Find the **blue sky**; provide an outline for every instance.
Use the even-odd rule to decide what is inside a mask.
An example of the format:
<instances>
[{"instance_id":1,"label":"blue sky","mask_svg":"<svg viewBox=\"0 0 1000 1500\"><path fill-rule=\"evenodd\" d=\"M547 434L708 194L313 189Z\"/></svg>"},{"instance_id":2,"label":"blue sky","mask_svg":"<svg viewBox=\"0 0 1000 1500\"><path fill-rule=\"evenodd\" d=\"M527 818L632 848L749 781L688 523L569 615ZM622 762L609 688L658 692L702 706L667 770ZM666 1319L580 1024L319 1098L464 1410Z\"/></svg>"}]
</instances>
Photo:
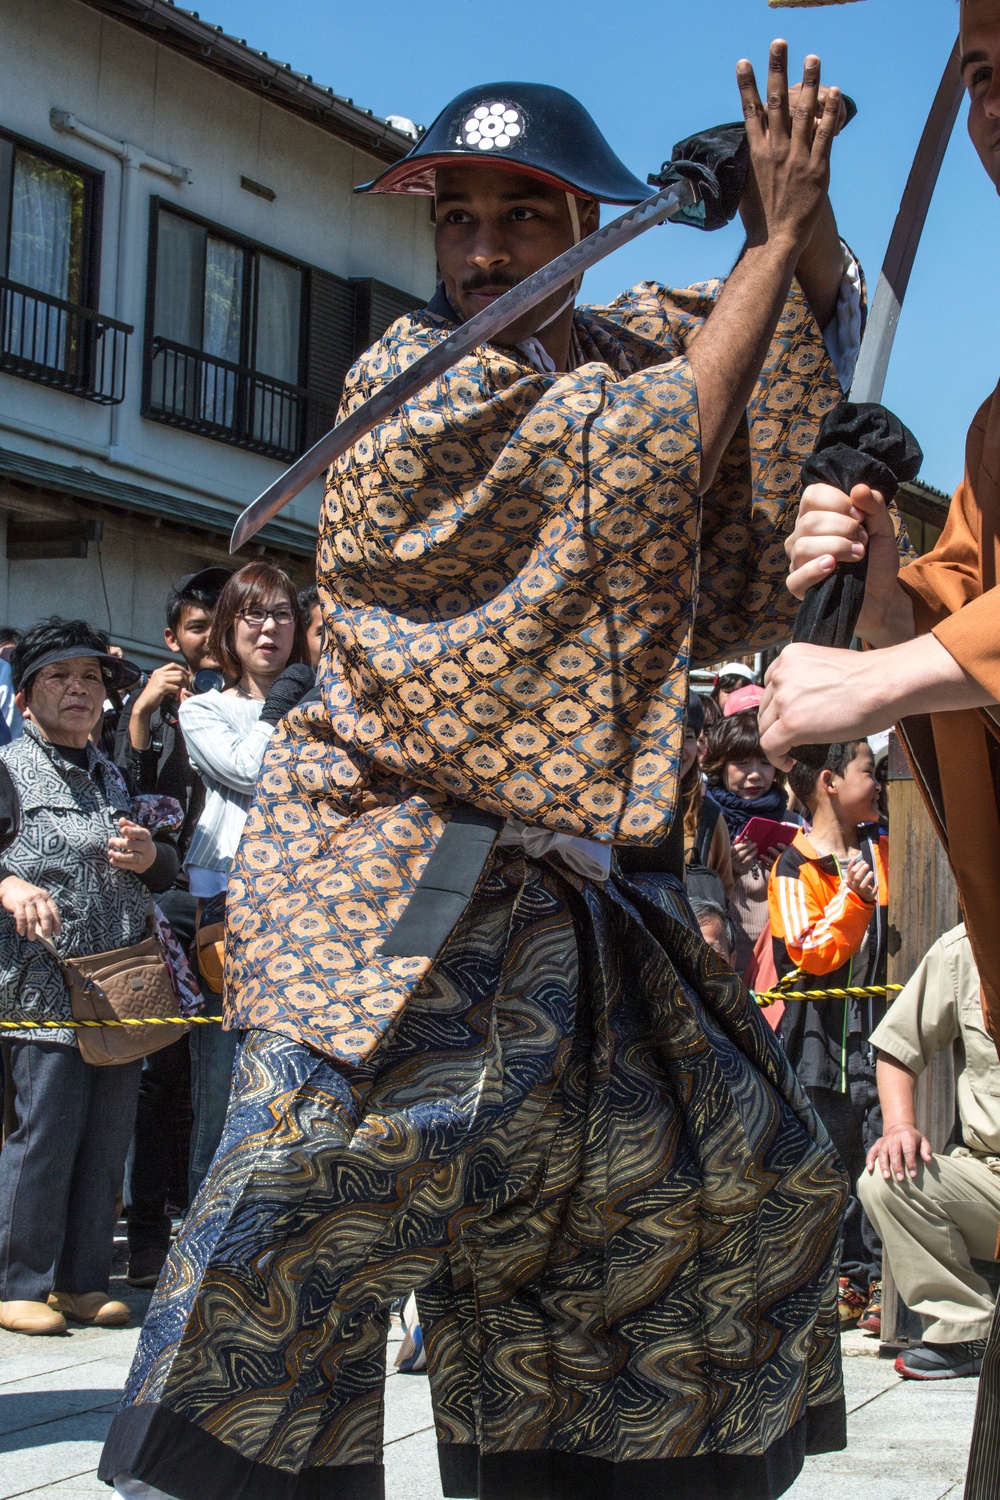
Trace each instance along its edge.
<instances>
[{"instance_id":1,"label":"blue sky","mask_svg":"<svg viewBox=\"0 0 1000 1500\"><path fill-rule=\"evenodd\" d=\"M382 115L396 113L426 125L450 97L474 83L510 79L551 82L570 90L585 103L625 162L642 177L659 166L676 140L700 128L739 116L733 64L746 53L762 73L771 37L786 36L795 66L810 49L822 57L825 77L856 97L860 115L837 142L832 193L842 232L860 257L873 288L919 135L957 27L956 0L877 0L813 10L769 10L765 0L508 0L380 0L367 4L311 0L278 5L272 0L204 0L203 17ZM950 492L961 478L965 433L974 412L1000 376L995 350L1000 305L1000 282L995 273L1000 237L1000 203L967 141L963 106L925 232L894 351L885 400L912 426L925 450L924 480ZM650 232L587 275L583 296L598 302L639 279L654 278L678 285L727 271L740 247L736 227L711 236L671 226Z\"/></svg>"}]
</instances>

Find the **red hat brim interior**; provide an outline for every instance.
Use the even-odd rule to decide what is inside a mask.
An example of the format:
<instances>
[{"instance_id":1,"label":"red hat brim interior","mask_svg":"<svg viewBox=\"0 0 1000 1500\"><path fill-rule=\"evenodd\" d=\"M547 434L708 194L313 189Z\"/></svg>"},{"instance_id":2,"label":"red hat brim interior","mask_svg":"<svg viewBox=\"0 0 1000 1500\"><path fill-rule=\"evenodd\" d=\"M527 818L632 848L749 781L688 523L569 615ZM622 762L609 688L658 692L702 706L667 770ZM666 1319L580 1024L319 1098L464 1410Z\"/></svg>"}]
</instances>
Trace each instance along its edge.
<instances>
[{"instance_id":1,"label":"red hat brim interior","mask_svg":"<svg viewBox=\"0 0 1000 1500\"><path fill-rule=\"evenodd\" d=\"M426 195L434 195L436 172L440 167L478 165L529 177L581 198L590 198L594 195L585 193L573 184L536 168L486 155L476 156L464 150L418 158L411 161L403 160L388 169L368 191L372 193Z\"/></svg>"}]
</instances>

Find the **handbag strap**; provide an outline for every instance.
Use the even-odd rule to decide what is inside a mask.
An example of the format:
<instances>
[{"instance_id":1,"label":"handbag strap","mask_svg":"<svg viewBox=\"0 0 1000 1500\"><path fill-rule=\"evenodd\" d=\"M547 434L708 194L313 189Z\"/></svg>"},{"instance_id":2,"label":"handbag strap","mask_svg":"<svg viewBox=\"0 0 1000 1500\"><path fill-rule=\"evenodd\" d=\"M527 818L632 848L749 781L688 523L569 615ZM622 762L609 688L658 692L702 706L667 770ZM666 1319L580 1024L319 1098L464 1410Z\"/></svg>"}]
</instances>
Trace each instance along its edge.
<instances>
[{"instance_id":1,"label":"handbag strap","mask_svg":"<svg viewBox=\"0 0 1000 1500\"><path fill-rule=\"evenodd\" d=\"M71 994L75 986L80 984L82 977L68 966L59 953L52 939L40 933L36 936L43 946L57 962L64 981Z\"/></svg>"},{"instance_id":2,"label":"handbag strap","mask_svg":"<svg viewBox=\"0 0 1000 1500\"><path fill-rule=\"evenodd\" d=\"M69 985L78 978L74 970L69 967L50 938L38 932L37 939L56 961L64 978ZM145 941L152 937L156 938L165 962L166 955L159 931L154 899L150 892L145 930L140 942ZM126 943L123 947L135 946ZM81 959L88 955L79 955Z\"/></svg>"}]
</instances>

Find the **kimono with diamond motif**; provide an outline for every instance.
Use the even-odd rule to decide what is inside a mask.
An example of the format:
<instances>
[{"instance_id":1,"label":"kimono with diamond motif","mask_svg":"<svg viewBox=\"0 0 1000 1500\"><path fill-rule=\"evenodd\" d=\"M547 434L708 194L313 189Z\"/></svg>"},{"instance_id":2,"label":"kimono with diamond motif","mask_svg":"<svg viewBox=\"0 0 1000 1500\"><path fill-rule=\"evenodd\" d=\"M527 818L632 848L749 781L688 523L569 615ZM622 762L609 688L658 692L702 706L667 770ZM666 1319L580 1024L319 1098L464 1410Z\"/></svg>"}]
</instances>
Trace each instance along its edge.
<instances>
[{"instance_id":1,"label":"kimono with diamond motif","mask_svg":"<svg viewBox=\"0 0 1000 1500\"><path fill-rule=\"evenodd\" d=\"M292 712L272 741L229 885L227 1023L245 1029L223 1143L160 1282L100 1472L133 1474L180 1500L378 1500L386 1492L381 1419L389 1305L417 1288L445 1494L495 1500L628 1495L771 1500L791 1484L806 1452L844 1445L836 1290L839 1220L846 1189L836 1158L771 1033L734 974L693 932L678 885L656 862L673 822L689 667L787 638L794 604L785 591L783 540L793 522L800 464L840 391L818 330L798 290L790 295L747 414L707 495L700 499L698 401L685 351L713 306L714 284L677 292L647 282L607 306L577 312L571 372L540 375L517 350L488 346L460 362L357 444L331 471L321 522L317 572L327 633L317 699ZM443 296L395 324L347 377L344 415L451 330L454 317ZM606 881L494 838L508 819L613 848ZM411 917L429 893L445 941L423 943ZM471 826L476 855L445 836Z\"/></svg>"}]
</instances>

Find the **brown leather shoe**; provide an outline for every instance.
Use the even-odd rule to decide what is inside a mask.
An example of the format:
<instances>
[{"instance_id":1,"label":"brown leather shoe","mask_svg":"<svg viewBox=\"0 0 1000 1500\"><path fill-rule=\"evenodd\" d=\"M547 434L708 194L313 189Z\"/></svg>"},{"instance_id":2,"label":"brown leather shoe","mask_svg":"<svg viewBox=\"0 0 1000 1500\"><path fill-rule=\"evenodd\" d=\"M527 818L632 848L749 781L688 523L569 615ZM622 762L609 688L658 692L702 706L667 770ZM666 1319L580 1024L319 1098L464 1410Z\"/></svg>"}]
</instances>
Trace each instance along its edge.
<instances>
[{"instance_id":1,"label":"brown leather shoe","mask_svg":"<svg viewBox=\"0 0 1000 1500\"><path fill-rule=\"evenodd\" d=\"M66 1321L62 1313L46 1303L31 1300L0 1301L0 1328L30 1335L47 1335L64 1334L68 1331Z\"/></svg>"},{"instance_id":2,"label":"brown leather shoe","mask_svg":"<svg viewBox=\"0 0 1000 1500\"><path fill-rule=\"evenodd\" d=\"M73 1294L55 1291L49 1294L48 1307L56 1310L70 1320L91 1326L118 1327L127 1325L130 1319L130 1310L125 1303L108 1297L106 1293L100 1292Z\"/></svg>"}]
</instances>

